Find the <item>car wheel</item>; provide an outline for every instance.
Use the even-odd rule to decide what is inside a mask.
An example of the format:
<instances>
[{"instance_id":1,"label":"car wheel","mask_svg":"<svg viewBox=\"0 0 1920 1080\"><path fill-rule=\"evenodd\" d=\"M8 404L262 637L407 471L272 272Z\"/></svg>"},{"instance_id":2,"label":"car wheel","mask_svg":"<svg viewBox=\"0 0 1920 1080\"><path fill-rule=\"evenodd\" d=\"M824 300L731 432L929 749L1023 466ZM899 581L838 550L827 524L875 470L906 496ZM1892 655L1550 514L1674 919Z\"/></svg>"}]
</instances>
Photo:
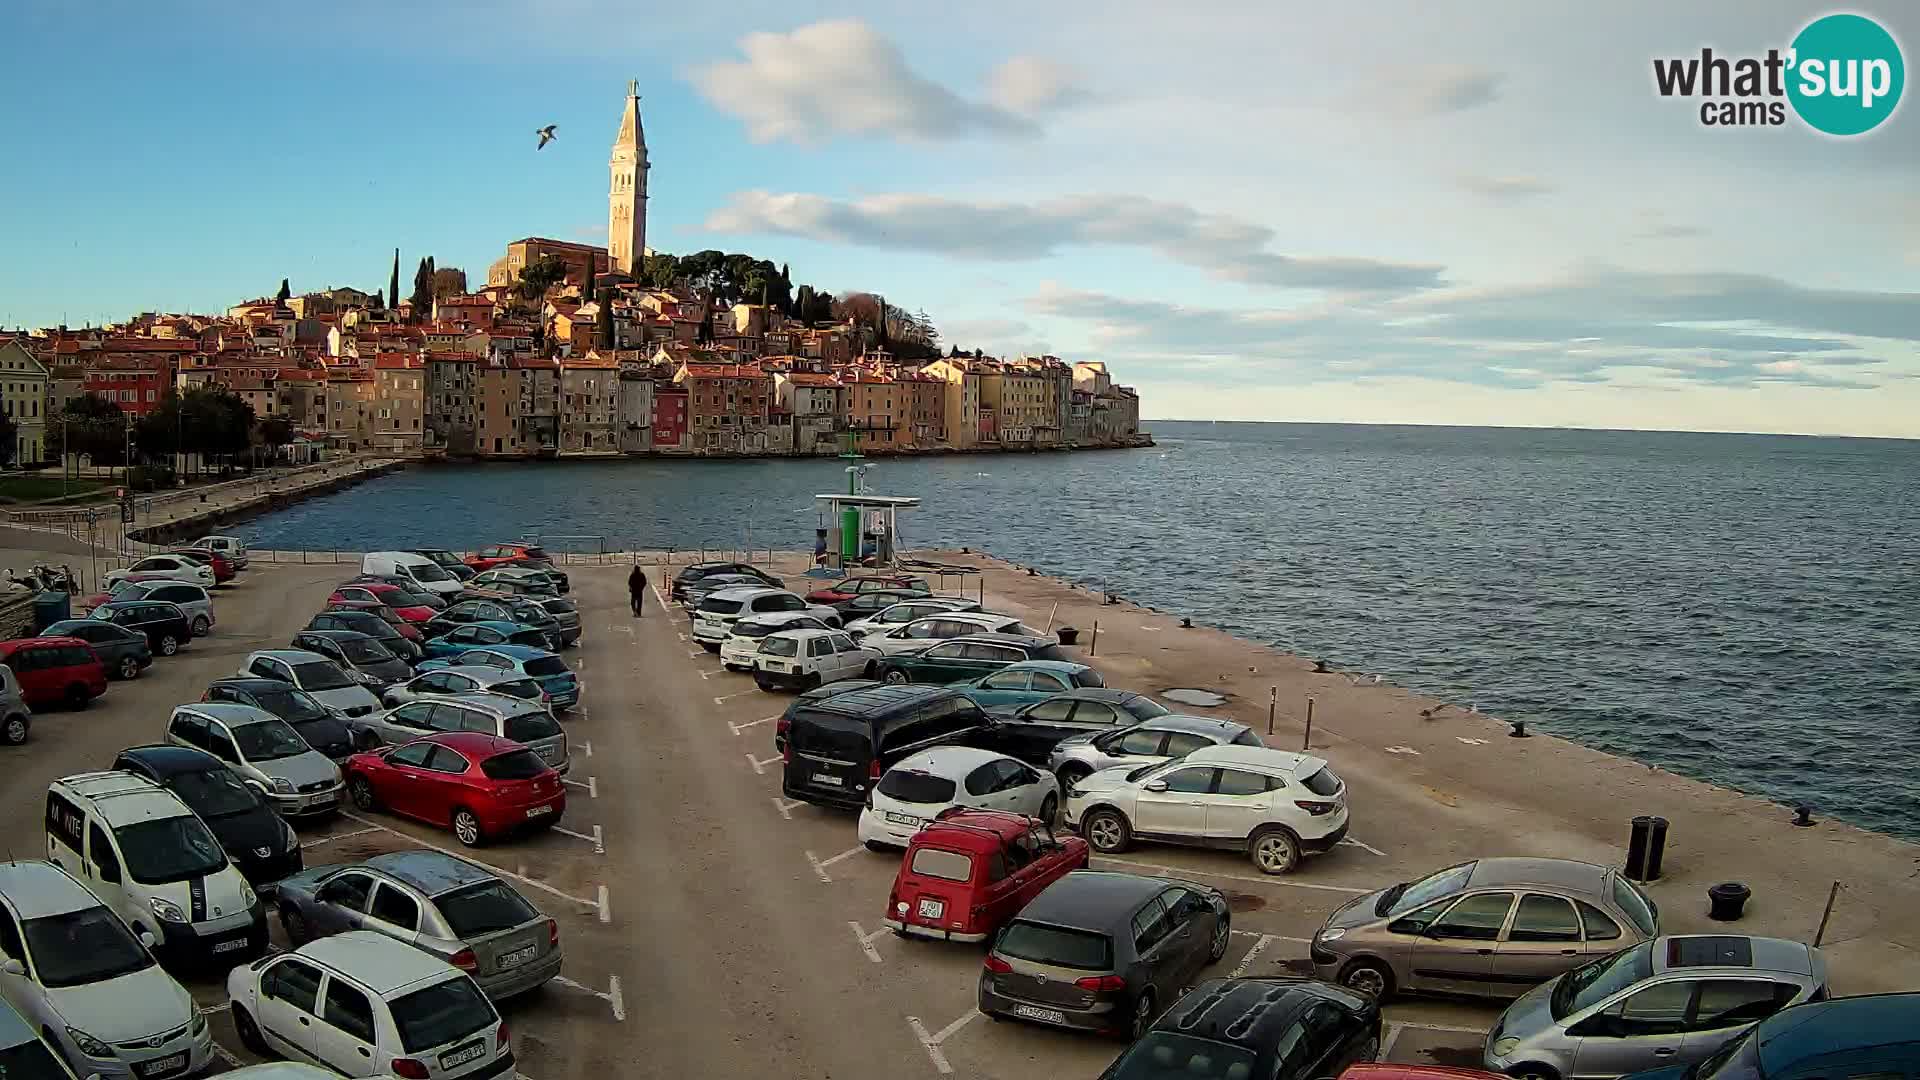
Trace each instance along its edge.
<instances>
[{"instance_id":1,"label":"car wheel","mask_svg":"<svg viewBox=\"0 0 1920 1080\"><path fill-rule=\"evenodd\" d=\"M1136 1041L1144 1037L1156 1016L1154 996L1151 988L1142 991L1136 1000L1129 1034L1132 1041Z\"/></svg>"},{"instance_id":2,"label":"car wheel","mask_svg":"<svg viewBox=\"0 0 1920 1080\"><path fill-rule=\"evenodd\" d=\"M761 691L770 692L773 690L773 684L769 681L756 675L755 680L756 685Z\"/></svg>"},{"instance_id":3,"label":"car wheel","mask_svg":"<svg viewBox=\"0 0 1920 1080\"><path fill-rule=\"evenodd\" d=\"M469 809L462 807L455 810L452 817L452 828L456 837L465 847L480 847L484 840L477 816Z\"/></svg>"},{"instance_id":4,"label":"car wheel","mask_svg":"<svg viewBox=\"0 0 1920 1080\"><path fill-rule=\"evenodd\" d=\"M271 1058L275 1057L263 1039L256 1023L244 1007L235 1002L231 1008L236 1031L244 1047L251 1052L262 1057Z\"/></svg>"},{"instance_id":5,"label":"car wheel","mask_svg":"<svg viewBox=\"0 0 1920 1080\"><path fill-rule=\"evenodd\" d=\"M141 670L137 657L129 655L122 658L119 665L119 675L124 680L130 680L136 678Z\"/></svg>"},{"instance_id":6,"label":"car wheel","mask_svg":"<svg viewBox=\"0 0 1920 1080\"><path fill-rule=\"evenodd\" d=\"M4 726L0 726L0 742L9 745L22 745L27 739L30 725L28 719L23 715L16 714L5 718Z\"/></svg>"},{"instance_id":7,"label":"car wheel","mask_svg":"<svg viewBox=\"0 0 1920 1080\"><path fill-rule=\"evenodd\" d=\"M1216 963L1223 959L1229 946L1231 931L1231 923L1225 916L1218 920L1210 945L1208 964Z\"/></svg>"},{"instance_id":8,"label":"car wheel","mask_svg":"<svg viewBox=\"0 0 1920 1080\"><path fill-rule=\"evenodd\" d=\"M1103 808L1086 815L1082 824L1082 830L1093 849L1104 854L1117 854L1127 850L1131 841L1131 831L1128 822L1118 811Z\"/></svg>"},{"instance_id":9,"label":"car wheel","mask_svg":"<svg viewBox=\"0 0 1920 1080\"><path fill-rule=\"evenodd\" d=\"M69 686L65 694L65 702L70 709L78 710L86 708L91 698L87 688L83 685L77 683Z\"/></svg>"},{"instance_id":10,"label":"car wheel","mask_svg":"<svg viewBox=\"0 0 1920 1080\"><path fill-rule=\"evenodd\" d=\"M350 797L356 808L363 811L375 811L378 807L378 799L369 781L362 776L354 776L349 781L348 787Z\"/></svg>"},{"instance_id":11,"label":"car wheel","mask_svg":"<svg viewBox=\"0 0 1920 1080\"><path fill-rule=\"evenodd\" d=\"M802 692L807 692L816 689L822 685L822 677L817 671L806 676L802 683Z\"/></svg>"},{"instance_id":12,"label":"car wheel","mask_svg":"<svg viewBox=\"0 0 1920 1080\"><path fill-rule=\"evenodd\" d=\"M1506 1075L1521 1080L1559 1080L1559 1073L1551 1067L1537 1062L1528 1062L1516 1065L1506 1070Z\"/></svg>"},{"instance_id":13,"label":"car wheel","mask_svg":"<svg viewBox=\"0 0 1920 1080\"><path fill-rule=\"evenodd\" d=\"M297 947L311 939L311 929L297 909L290 905L282 905L279 909L280 920L289 940Z\"/></svg>"},{"instance_id":14,"label":"car wheel","mask_svg":"<svg viewBox=\"0 0 1920 1080\"><path fill-rule=\"evenodd\" d=\"M1088 766L1081 764L1070 764L1062 767L1057 774L1062 787L1069 790L1075 785L1092 774L1093 770Z\"/></svg>"},{"instance_id":15,"label":"car wheel","mask_svg":"<svg viewBox=\"0 0 1920 1080\"><path fill-rule=\"evenodd\" d=\"M710 653L718 653L720 650L720 645L713 643L706 643L702 642L702 647Z\"/></svg>"},{"instance_id":16,"label":"car wheel","mask_svg":"<svg viewBox=\"0 0 1920 1080\"><path fill-rule=\"evenodd\" d=\"M158 645L158 652L164 656L173 656L179 651L179 639L171 633L161 635Z\"/></svg>"},{"instance_id":17,"label":"car wheel","mask_svg":"<svg viewBox=\"0 0 1920 1080\"><path fill-rule=\"evenodd\" d=\"M866 679L870 679L874 678L877 668L877 663L873 661L868 661L863 670L862 677Z\"/></svg>"},{"instance_id":18,"label":"car wheel","mask_svg":"<svg viewBox=\"0 0 1920 1080\"><path fill-rule=\"evenodd\" d=\"M1377 1000L1385 1000L1393 994L1396 980L1391 970L1376 960L1361 958L1351 962L1337 975L1340 985Z\"/></svg>"},{"instance_id":19,"label":"car wheel","mask_svg":"<svg viewBox=\"0 0 1920 1080\"><path fill-rule=\"evenodd\" d=\"M1377 1059L1380 1048L1380 1040L1375 1037L1370 1039L1360 1047L1355 1060L1359 1062L1372 1062Z\"/></svg>"},{"instance_id":20,"label":"car wheel","mask_svg":"<svg viewBox=\"0 0 1920 1080\"><path fill-rule=\"evenodd\" d=\"M204 616L197 616L193 621L191 625L191 632L196 637L204 637L210 632L211 622Z\"/></svg>"},{"instance_id":21,"label":"car wheel","mask_svg":"<svg viewBox=\"0 0 1920 1080\"><path fill-rule=\"evenodd\" d=\"M1059 807L1059 798L1057 792L1049 792L1043 800L1039 816L1040 820L1050 826L1056 821Z\"/></svg>"},{"instance_id":22,"label":"car wheel","mask_svg":"<svg viewBox=\"0 0 1920 1080\"><path fill-rule=\"evenodd\" d=\"M897 685L909 684L912 678L903 670L895 668L888 668L885 672L883 678L886 683Z\"/></svg>"},{"instance_id":23,"label":"car wheel","mask_svg":"<svg viewBox=\"0 0 1920 1080\"><path fill-rule=\"evenodd\" d=\"M1297 867L1300 857L1299 844L1289 832L1280 828L1270 828L1256 833L1249 842L1249 855L1252 862L1263 874L1276 875L1289 873Z\"/></svg>"},{"instance_id":24,"label":"car wheel","mask_svg":"<svg viewBox=\"0 0 1920 1080\"><path fill-rule=\"evenodd\" d=\"M883 854L888 853L888 847L878 841L872 840L862 841L867 850L877 853Z\"/></svg>"}]
</instances>

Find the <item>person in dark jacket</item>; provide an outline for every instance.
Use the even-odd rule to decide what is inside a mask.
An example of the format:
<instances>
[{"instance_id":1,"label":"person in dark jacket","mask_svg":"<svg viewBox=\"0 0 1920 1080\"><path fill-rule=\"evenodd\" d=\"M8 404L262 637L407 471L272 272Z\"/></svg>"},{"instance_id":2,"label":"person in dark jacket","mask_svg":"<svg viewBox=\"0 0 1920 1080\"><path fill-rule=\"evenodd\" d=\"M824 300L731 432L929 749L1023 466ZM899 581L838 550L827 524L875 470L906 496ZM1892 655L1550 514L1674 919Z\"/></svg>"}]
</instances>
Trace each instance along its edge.
<instances>
[{"instance_id":1,"label":"person in dark jacket","mask_svg":"<svg viewBox=\"0 0 1920 1080\"><path fill-rule=\"evenodd\" d=\"M643 600L647 585L647 579L640 567L636 565L630 573L628 581L632 613L636 616L643 616Z\"/></svg>"}]
</instances>

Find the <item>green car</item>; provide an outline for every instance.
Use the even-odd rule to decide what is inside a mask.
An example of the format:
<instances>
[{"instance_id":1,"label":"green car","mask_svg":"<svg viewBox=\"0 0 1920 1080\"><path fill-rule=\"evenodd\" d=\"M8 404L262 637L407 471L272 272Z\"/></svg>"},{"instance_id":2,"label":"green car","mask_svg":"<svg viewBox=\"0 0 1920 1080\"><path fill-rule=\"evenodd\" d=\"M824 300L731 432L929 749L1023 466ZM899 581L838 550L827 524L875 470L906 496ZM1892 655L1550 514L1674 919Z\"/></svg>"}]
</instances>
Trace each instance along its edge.
<instances>
[{"instance_id":1,"label":"green car","mask_svg":"<svg viewBox=\"0 0 1920 1080\"><path fill-rule=\"evenodd\" d=\"M1032 660L1017 663L986 675L967 680L954 686L984 709L1011 709L1037 702L1075 688L1104 686L1104 679L1098 671L1084 664L1051 660Z\"/></svg>"},{"instance_id":2,"label":"green car","mask_svg":"<svg viewBox=\"0 0 1920 1080\"><path fill-rule=\"evenodd\" d=\"M943 684L978 678L1014 664L1032 660L1070 661L1069 657L1050 639L1001 634L978 634L947 639L915 653L887 656L878 663L875 677L894 684L912 683Z\"/></svg>"}]
</instances>

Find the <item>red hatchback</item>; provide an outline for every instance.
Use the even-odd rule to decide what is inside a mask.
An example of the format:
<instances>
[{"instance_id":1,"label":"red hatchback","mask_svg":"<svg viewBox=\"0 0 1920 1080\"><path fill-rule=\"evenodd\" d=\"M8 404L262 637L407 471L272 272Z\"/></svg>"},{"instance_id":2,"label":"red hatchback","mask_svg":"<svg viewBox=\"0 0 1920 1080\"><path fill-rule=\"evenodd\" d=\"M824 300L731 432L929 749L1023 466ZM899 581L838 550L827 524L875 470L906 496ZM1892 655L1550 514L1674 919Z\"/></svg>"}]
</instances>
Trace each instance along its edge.
<instances>
[{"instance_id":1,"label":"red hatchback","mask_svg":"<svg viewBox=\"0 0 1920 1080\"><path fill-rule=\"evenodd\" d=\"M897 575L849 577L818 588L807 594L806 601L815 604L838 604L851 600L860 593L881 591L914 590L931 593L927 579Z\"/></svg>"},{"instance_id":2,"label":"red hatchback","mask_svg":"<svg viewBox=\"0 0 1920 1080\"><path fill-rule=\"evenodd\" d=\"M1078 837L1056 838L1047 824L1018 814L955 807L943 812L911 838L889 897L884 923L901 934L970 942L986 941L1046 887L1071 872L1088 867L1089 845Z\"/></svg>"},{"instance_id":3,"label":"red hatchback","mask_svg":"<svg viewBox=\"0 0 1920 1080\"><path fill-rule=\"evenodd\" d=\"M489 545L465 557L465 564L477 570L482 571L524 560L548 566L552 564L551 557L539 546L519 543Z\"/></svg>"},{"instance_id":4,"label":"red hatchback","mask_svg":"<svg viewBox=\"0 0 1920 1080\"><path fill-rule=\"evenodd\" d=\"M528 827L545 828L559 822L567 800L559 774L524 744L496 736L469 732L449 732L429 736L401 745L353 755L343 766L350 796L361 811L383 808L395 814L450 828L463 845L479 846L490 839Z\"/></svg>"},{"instance_id":5,"label":"red hatchback","mask_svg":"<svg viewBox=\"0 0 1920 1080\"><path fill-rule=\"evenodd\" d=\"M0 642L0 662L11 669L20 685L22 698L33 709L61 703L73 708L84 708L92 699L105 693L107 688L106 668L88 643L74 637L33 637Z\"/></svg>"},{"instance_id":6,"label":"red hatchback","mask_svg":"<svg viewBox=\"0 0 1920 1080\"><path fill-rule=\"evenodd\" d=\"M231 562L223 554L200 548L184 548L182 549L171 549L169 553L209 566L213 572L216 585L232 580L237 574Z\"/></svg>"},{"instance_id":7,"label":"red hatchback","mask_svg":"<svg viewBox=\"0 0 1920 1080\"><path fill-rule=\"evenodd\" d=\"M329 599L329 603L345 601L371 602L385 605L406 622L417 624L429 621L436 614L435 609L424 605L407 603L411 596L398 586L379 582L352 582L337 587Z\"/></svg>"}]
</instances>

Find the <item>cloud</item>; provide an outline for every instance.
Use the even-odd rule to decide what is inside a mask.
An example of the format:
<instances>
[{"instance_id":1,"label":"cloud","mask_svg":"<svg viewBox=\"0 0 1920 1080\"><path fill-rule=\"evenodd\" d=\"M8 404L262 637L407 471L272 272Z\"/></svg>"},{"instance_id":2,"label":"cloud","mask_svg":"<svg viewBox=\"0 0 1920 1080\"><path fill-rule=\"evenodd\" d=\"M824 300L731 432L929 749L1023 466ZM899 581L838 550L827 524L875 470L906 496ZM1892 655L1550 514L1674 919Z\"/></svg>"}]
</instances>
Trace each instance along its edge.
<instances>
[{"instance_id":1,"label":"cloud","mask_svg":"<svg viewBox=\"0 0 1920 1080\"><path fill-rule=\"evenodd\" d=\"M1540 178L1529 175L1493 176L1472 174L1459 178L1460 186L1473 193L1492 201L1508 203L1551 193L1557 190L1556 186Z\"/></svg>"},{"instance_id":2,"label":"cloud","mask_svg":"<svg viewBox=\"0 0 1920 1080\"><path fill-rule=\"evenodd\" d=\"M1504 76L1487 69L1467 66L1433 66L1413 72L1403 83L1404 98L1418 111L1433 114L1459 112L1490 104L1500 97Z\"/></svg>"},{"instance_id":3,"label":"cloud","mask_svg":"<svg viewBox=\"0 0 1920 1080\"><path fill-rule=\"evenodd\" d=\"M1069 104L1081 95L1071 70L1036 57L1024 56L1008 60L991 75L992 100L974 102L910 69L900 48L862 20L845 19L815 23L787 32L755 32L740 40L743 59L706 64L689 72L694 86L717 108L742 120L754 142L790 141L810 145L838 135L934 140L976 135L1025 137L1038 131L1033 115Z\"/></svg>"},{"instance_id":4,"label":"cloud","mask_svg":"<svg viewBox=\"0 0 1920 1080\"><path fill-rule=\"evenodd\" d=\"M1267 250L1275 232L1266 226L1180 204L1129 195L1087 194L1024 203L973 201L928 195L884 194L848 201L814 195L740 192L706 220L708 230L728 233L789 235L827 242L926 252L962 258L1015 261L1044 258L1071 247L1142 247L1225 280L1270 287L1365 292L1400 292L1432 287L1440 283L1441 266L1341 257L1283 255Z\"/></svg>"}]
</instances>

